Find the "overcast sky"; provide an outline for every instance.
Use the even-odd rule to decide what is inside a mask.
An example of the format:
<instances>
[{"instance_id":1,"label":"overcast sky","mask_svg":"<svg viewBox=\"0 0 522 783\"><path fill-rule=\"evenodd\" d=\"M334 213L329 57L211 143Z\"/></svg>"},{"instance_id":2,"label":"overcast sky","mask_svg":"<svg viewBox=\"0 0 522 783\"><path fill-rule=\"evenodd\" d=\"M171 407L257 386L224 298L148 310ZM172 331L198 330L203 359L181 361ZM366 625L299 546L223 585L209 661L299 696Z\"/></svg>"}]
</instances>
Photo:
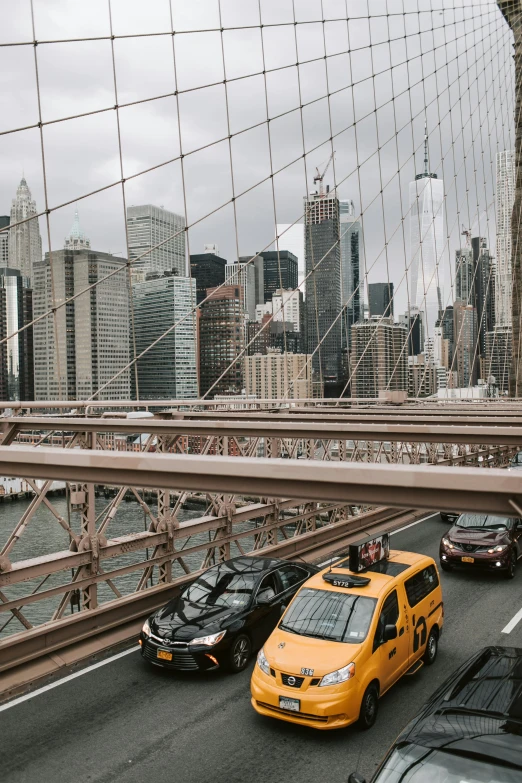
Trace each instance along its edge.
<instances>
[{"instance_id":1,"label":"overcast sky","mask_svg":"<svg viewBox=\"0 0 522 783\"><path fill-rule=\"evenodd\" d=\"M408 210L408 183L422 167L422 148L413 162L412 151L422 145L424 115L429 125L430 169L445 177L445 234L451 234L444 262L444 294L451 300L449 262L460 243L461 224L489 237L494 249L494 155L512 144L512 38L494 2L432 0L260 0L221 0L223 28L255 25L255 29L224 30L225 74L223 69L221 32L200 32L220 27L218 0L173 1L175 73L172 35L114 40L118 104L123 104L185 90L190 92L119 109L124 178L184 154L184 187L179 160L126 182L126 204L153 203L187 216L189 225L218 209L187 232L192 253L202 252L205 242L216 242L226 259L262 250L274 238L274 223L291 223L303 213L303 196L312 189L315 166L324 166L331 152L331 128L334 135L335 162L324 182L340 181L339 195L354 200L356 212L364 211L364 261L370 282L386 281L388 273L397 290L396 315L406 307L407 291L403 276L408 253L408 219L402 229L401 214ZM111 111L43 126L43 135L49 207L77 199L81 223L95 249L126 255L121 184L84 199L79 197L121 179L116 111ZM0 46L0 213L6 215L23 172L41 211L45 206L39 129L4 133L39 122L34 46ZM39 44L36 49L43 123L115 106L111 41L97 41ZM110 35L108 0L33 0L37 41ZM169 0L111 0L113 33L117 36L171 31ZM0 44L33 40L29 0L0 0ZM51 247L61 248L75 213L73 204L52 212L50 222ZM236 200L236 216L229 200L290 163L273 181L264 182ZM228 136L228 121L232 137L194 154L188 153ZM46 222L39 220L45 250L49 245ZM291 67L266 75L248 75L282 66ZM317 23L292 26L294 5L297 20ZM323 59L296 67L296 63L315 58ZM244 79L208 87L225 79ZM301 112L295 108L318 98ZM353 86L373 73L378 76Z\"/></svg>"}]
</instances>

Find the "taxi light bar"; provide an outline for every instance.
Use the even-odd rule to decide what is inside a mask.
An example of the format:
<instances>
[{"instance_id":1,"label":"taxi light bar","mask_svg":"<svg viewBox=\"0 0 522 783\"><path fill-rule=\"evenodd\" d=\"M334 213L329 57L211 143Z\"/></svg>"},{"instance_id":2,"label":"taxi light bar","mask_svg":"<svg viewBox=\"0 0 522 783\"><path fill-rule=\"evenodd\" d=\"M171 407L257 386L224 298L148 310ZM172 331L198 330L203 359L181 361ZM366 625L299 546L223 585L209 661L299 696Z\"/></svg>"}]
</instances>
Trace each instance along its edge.
<instances>
[{"instance_id":1,"label":"taxi light bar","mask_svg":"<svg viewBox=\"0 0 522 783\"><path fill-rule=\"evenodd\" d=\"M336 587L350 588L353 587L363 587L370 583L370 578L353 575L340 575L330 572L323 574L323 580L326 581Z\"/></svg>"}]
</instances>

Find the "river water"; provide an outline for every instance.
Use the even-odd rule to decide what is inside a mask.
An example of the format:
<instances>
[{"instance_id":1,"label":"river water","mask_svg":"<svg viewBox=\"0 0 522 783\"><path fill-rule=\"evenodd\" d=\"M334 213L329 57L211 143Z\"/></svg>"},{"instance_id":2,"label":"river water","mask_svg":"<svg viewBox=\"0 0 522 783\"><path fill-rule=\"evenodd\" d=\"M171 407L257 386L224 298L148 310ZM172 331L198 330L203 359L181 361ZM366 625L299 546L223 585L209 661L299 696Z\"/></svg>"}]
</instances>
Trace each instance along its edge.
<instances>
[{"instance_id":1,"label":"river water","mask_svg":"<svg viewBox=\"0 0 522 783\"><path fill-rule=\"evenodd\" d=\"M48 509L42 504L31 519L27 527L9 555L12 563L69 549L69 536ZM148 524L144 511L136 501L123 501L106 531L107 539L147 530ZM27 500L4 501L0 505L0 549L3 547L18 521L31 501ZM61 594L23 607L22 611L27 620L35 626L50 620L60 600ZM68 513L67 497L61 495L51 496L47 497L62 517L69 521L74 531L80 533L80 516L78 512ZM10 600L27 595L39 588L42 578L7 587L0 588L5 600ZM144 549L102 562L105 572L144 560L146 554ZM9 612L0 612L0 638L23 630L22 623ZM120 592L124 595L134 591L142 573L141 570L115 578L114 582ZM70 581L71 572L62 572L50 576L39 589L43 591ZM98 599L100 603L117 597L105 582L98 585ZM200 508L180 511L177 518L182 521L203 516L206 509ZM187 564L192 568L200 567L204 554L200 552L186 558ZM96 515L101 514L111 500L99 496L96 500ZM208 533L192 537L189 546L208 540ZM184 572L176 562L172 574L181 576ZM156 506L148 501L152 513L156 514ZM70 614L72 608L68 605L65 615Z\"/></svg>"}]
</instances>

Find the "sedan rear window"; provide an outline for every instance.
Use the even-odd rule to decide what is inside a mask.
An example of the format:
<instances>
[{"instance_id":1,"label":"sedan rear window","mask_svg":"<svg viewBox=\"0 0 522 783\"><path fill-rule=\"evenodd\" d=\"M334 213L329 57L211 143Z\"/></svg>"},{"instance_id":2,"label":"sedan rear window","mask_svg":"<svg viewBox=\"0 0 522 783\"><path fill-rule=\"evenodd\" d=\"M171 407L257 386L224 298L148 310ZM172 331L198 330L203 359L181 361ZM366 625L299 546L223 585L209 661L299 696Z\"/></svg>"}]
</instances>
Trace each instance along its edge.
<instances>
[{"instance_id":1,"label":"sedan rear window","mask_svg":"<svg viewBox=\"0 0 522 783\"><path fill-rule=\"evenodd\" d=\"M511 526L510 518L505 517L483 514L465 513L460 516L456 523L456 526L464 528L474 528L505 529Z\"/></svg>"},{"instance_id":2,"label":"sedan rear window","mask_svg":"<svg viewBox=\"0 0 522 783\"><path fill-rule=\"evenodd\" d=\"M347 643L360 643L366 638L376 604L376 599L355 594L303 588L293 600L279 627L284 630L305 636Z\"/></svg>"},{"instance_id":3,"label":"sedan rear window","mask_svg":"<svg viewBox=\"0 0 522 783\"><path fill-rule=\"evenodd\" d=\"M182 592L181 598L192 603L209 606L238 607L245 606L249 602L254 590L255 582L252 574L237 574L221 568L213 568L206 572Z\"/></svg>"}]
</instances>

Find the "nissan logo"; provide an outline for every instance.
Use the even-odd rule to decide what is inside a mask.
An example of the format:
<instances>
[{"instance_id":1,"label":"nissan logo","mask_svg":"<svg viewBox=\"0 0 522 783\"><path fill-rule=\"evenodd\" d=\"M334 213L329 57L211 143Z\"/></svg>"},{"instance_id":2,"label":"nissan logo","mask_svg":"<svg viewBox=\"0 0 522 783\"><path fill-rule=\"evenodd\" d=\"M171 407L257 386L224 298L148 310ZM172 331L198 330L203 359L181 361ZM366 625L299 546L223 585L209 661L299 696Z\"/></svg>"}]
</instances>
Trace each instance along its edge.
<instances>
[{"instance_id":1,"label":"nissan logo","mask_svg":"<svg viewBox=\"0 0 522 783\"><path fill-rule=\"evenodd\" d=\"M293 676L289 676L288 679L288 683L290 686L294 686L296 683L296 678Z\"/></svg>"}]
</instances>

